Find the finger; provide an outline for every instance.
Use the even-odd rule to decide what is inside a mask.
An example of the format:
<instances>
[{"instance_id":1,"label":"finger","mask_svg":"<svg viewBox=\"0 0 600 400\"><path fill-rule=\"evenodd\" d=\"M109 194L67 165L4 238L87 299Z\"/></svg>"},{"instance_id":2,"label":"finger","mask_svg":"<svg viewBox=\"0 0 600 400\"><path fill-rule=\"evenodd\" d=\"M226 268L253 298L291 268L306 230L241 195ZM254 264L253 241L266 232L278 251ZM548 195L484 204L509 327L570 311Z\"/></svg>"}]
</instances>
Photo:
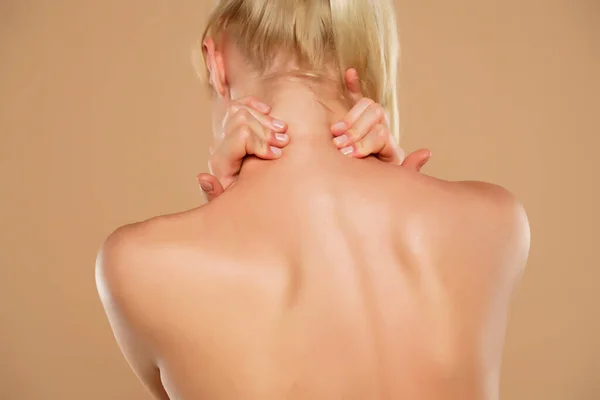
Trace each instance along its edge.
<instances>
[{"instance_id":1,"label":"finger","mask_svg":"<svg viewBox=\"0 0 600 400\"><path fill-rule=\"evenodd\" d=\"M267 141L263 140L263 138L257 135L253 135L246 142L245 152L249 155L253 155L262 159L270 160L279 158L282 153L281 147L284 147L280 144L276 146Z\"/></svg>"},{"instance_id":2,"label":"finger","mask_svg":"<svg viewBox=\"0 0 600 400\"><path fill-rule=\"evenodd\" d=\"M221 182L225 189L235 181L235 177L241 168L243 160L247 155L254 155L260 158L269 160L279 158L282 153L281 148L289 143L289 136L278 132L273 132L261 125L246 109L242 109L226 124L224 138L217 143L214 153L209 157L209 170Z\"/></svg>"},{"instance_id":3,"label":"finger","mask_svg":"<svg viewBox=\"0 0 600 400\"><path fill-rule=\"evenodd\" d=\"M252 135L251 130L249 126L242 126L237 130L225 136L216 146L214 153L209 157L208 164L210 173L216 176L218 180L222 182L235 176L239 171L241 167L243 159L246 155L245 149L246 143Z\"/></svg>"},{"instance_id":4,"label":"finger","mask_svg":"<svg viewBox=\"0 0 600 400\"><path fill-rule=\"evenodd\" d=\"M357 158L363 158L372 155L377 156L382 161L399 165L401 163L403 156L403 151L396 143L386 126L382 124L378 124L373 127L363 139L344 149L341 149L342 153Z\"/></svg>"},{"instance_id":5,"label":"finger","mask_svg":"<svg viewBox=\"0 0 600 400\"><path fill-rule=\"evenodd\" d=\"M209 202L213 200L224 192L224 188L215 176L207 173L202 173L197 176L197 180L201 188L201 190L206 201Z\"/></svg>"},{"instance_id":6,"label":"finger","mask_svg":"<svg viewBox=\"0 0 600 400\"><path fill-rule=\"evenodd\" d=\"M356 104L363 96L361 88L360 81L357 71L353 68L349 68L344 74L345 80L349 95L352 101Z\"/></svg>"},{"instance_id":7,"label":"finger","mask_svg":"<svg viewBox=\"0 0 600 400\"><path fill-rule=\"evenodd\" d=\"M341 135L337 136L334 140L334 143L340 148L350 145L364 138L369 132L373 128L377 125L385 123L385 112L379 103L371 103L359 117L352 126L351 128Z\"/></svg>"},{"instance_id":8,"label":"finger","mask_svg":"<svg viewBox=\"0 0 600 400\"><path fill-rule=\"evenodd\" d=\"M239 127L233 132L225 137L213 155L209 160L209 167L215 170L215 174L220 181L236 175L239 171L243 160L246 155L254 155L263 159L277 159L281 154L281 149L270 145L268 141L263 140L260 135L256 134L248 123Z\"/></svg>"},{"instance_id":9,"label":"finger","mask_svg":"<svg viewBox=\"0 0 600 400\"><path fill-rule=\"evenodd\" d=\"M258 121L263 127L279 132L286 132L288 127L284 121L278 120L263 114L250 107L236 103L229 107L228 114L225 118L224 134L226 134L226 128L232 119L238 125L254 120Z\"/></svg>"},{"instance_id":10,"label":"finger","mask_svg":"<svg viewBox=\"0 0 600 400\"><path fill-rule=\"evenodd\" d=\"M345 116L342 121L337 122L331 126L332 133L336 136L338 136L346 132L349 128L353 126L360 117L365 110L372 104L374 104L374 101L368 98L361 98L351 109Z\"/></svg>"},{"instance_id":11,"label":"finger","mask_svg":"<svg viewBox=\"0 0 600 400\"><path fill-rule=\"evenodd\" d=\"M273 131L269 125L259 121L248 109L240 109L225 127L225 136L234 135L240 132L243 126L249 126L253 135L257 136L261 140L276 147L285 147L289 142L289 136L282 132Z\"/></svg>"},{"instance_id":12,"label":"finger","mask_svg":"<svg viewBox=\"0 0 600 400\"><path fill-rule=\"evenodd\" d=\"M260 101L259 99L254 96L247 96L235 100L236 103L239 103L246 106L251 107L261 112L262 113L267 114L271 111L271 107L268 105Z\"/></svg>"},{"instance_id":13,"label":"finger","mask_svg":"<svg viewBox=\"0 0 600 400\"><path fill-rule=\"evenodd\" d=\"M431 152L427 149L420 149L413 152L408 155L402 163L402 166L407 168L418 172L429 160L431 157Z\"/></svg>"}]
</instances>

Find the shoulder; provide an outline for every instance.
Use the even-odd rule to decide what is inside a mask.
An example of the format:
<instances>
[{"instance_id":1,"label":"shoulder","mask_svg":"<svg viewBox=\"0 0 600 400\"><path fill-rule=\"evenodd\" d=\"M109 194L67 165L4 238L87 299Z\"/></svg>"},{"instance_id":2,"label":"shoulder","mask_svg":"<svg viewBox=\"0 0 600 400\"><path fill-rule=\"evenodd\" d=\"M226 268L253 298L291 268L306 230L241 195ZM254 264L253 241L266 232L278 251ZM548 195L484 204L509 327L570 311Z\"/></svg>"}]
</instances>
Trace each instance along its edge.
<instances>
[{"instance_id":1,"label":"shoulder","mask_svg":"<svg viewBox=\"0 0 600 400\"><path fill-rule=\"evenodd\" d=\"M509 280L519 277L525 267L529 252L530 240L529 222L524 207L514 194L500 186L488 183L471 181L453 182L427 177L417 177L415 186L418 191L417 202L410 202L418 211L418 220L422 225L411 224L411 230L419 229L418 234L430 244L430 250L439 263L485 272L489 276L500 276L495 274L500 273ZM414 220L415 215L409 217Z\"/></svg>"},{"instance_id":2,"label":"shoulder","mask_svg":"<svg viewBox=\"0 0 600 400\"><path fill-rule=\"evenodd\" d=\"M135 286L139 284L138 276L145 270L151 269L157 260L147 254L148 250L156 251L154 244L158 241L157 227L160 223L160 219L152 219L146 221L130 224L120 227L114 231L106 238L99 251L96 259L95 272L96 282L101 299L106 303L112 303L116 300L121 303L128 298Z\"/></svg>"},{"instance_id":3,"label":"shoulder","mask_svg":"<svg viewBox=\"0 0 600 400\"><path fill-rule=\"evenodd\" d=\"M157 364L158 356L156 338L152 333L160 324L165 312L155 294L160 290L165 261L164 219L160 217L142 222L124 226L117 229L107 237L98 254L96 262L96 281L98 292L114 335L120 348L131 367L147 388L158 398L168 398L161 382Z\"/></svg>"},{"instance_id":4,"label":"shoulder","mask_svg":"<svg viewBox=\"0 0 600 400\"><path fill-rule=\"evenodd\" d=\"M95 274L99 293L102 298L110 297L114 302L125 303L144 296L142 292L156 289L156 282L168 274L173 259L186 245L186 237L190 237L190 227L194 227L197 232L201 232L202 226L196 210L182 213L157 217L141 222L126 225L118 228L109 235L101 246L96 259Z\"/></svg>"},{"instance_id":5,"label":"shoulder","mask_svg":"<svg viewBox=\"0 0 600 400\"><path fill-rule=\"evenodd\" d=\"M529 225L525 209L522 204L513 193L500 186L484 182L470 181L459 182L454 183L456 196L460 199L463 204L464 211L481 221L483 225L493 222L495 226L506 229L515 233L529 233Z\"/></svg>"},{"instance_id":6,"label":"shoulder","mask_svg":"<svg viewBox=\"0 0 600 400\"><path fill-rule=\"evenodd\" d=\"M418 204L423 204L422 211L432 215L437 221L441 217L450 225L463 224L464 228L483 229L489 228L499 233L503 230L507 233L529 236L529 225L526 213L522 204L512 192L498 185L477 181L448 181L424 175L412 174L411 188L419 195L415 197Z\"/></svg>"},{"instance_id":7,"label":"shoulder","mask_svg":"<svg viewBox=\"0 0 600 400\"><path fill-rule=\"evenodd\" d=\"M453 227L455 232L461 232L458 236L471 248L470 255L478 254L499 264L506 264L519 271L524 268L528 255L530 243L530 230L528 218L524 207L514 194L500 186L489 183L470 181L451 183L454 197L456 201L454 205Z\"/></svg>"}]
</instances>

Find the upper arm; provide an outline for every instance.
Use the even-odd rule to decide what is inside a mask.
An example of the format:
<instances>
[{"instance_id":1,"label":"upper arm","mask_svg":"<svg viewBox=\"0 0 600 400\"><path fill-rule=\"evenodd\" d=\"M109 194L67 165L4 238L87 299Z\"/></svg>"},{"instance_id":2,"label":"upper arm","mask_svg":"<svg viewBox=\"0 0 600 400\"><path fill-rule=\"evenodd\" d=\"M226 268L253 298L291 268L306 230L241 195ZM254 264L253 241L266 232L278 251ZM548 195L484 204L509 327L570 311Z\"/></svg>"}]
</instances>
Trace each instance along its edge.
<instances>
[{"instance_id":1,"label":"upper arm","mask_svg":"<svg viewBox=\"0 0 600 400\"><path fill-rule=\"evenodd\" d=\"M95 273L98 292L115 337L124 355L132 369L138 377L155 397L161 399L169 399L161 383L159 371L147 331L149 324L145 316L143 302L144 295L143 290L136 282L136 273L141 267L138 255L140 250L135 240L136 230L135 226L127 226L119 229L109 236L102 247L97 257Z\"/></svg>"}]
</instances>

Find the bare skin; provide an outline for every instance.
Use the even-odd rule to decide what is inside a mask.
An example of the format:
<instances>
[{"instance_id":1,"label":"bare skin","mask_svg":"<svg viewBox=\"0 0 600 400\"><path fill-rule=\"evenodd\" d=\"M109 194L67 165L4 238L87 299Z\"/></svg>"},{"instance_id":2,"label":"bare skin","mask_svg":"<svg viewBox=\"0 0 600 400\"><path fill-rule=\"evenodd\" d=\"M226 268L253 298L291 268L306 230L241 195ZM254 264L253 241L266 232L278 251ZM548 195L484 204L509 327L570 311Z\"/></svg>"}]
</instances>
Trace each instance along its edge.
<instances>
[{"instance_id":1,"label":"bare skin","mask_svg":"<svg viewBox=\"0 0 600 400\"><path fill-rule=\"evenodd\" d=\"M234 184L246 155L254 155L262 159L275 159L279 156L273 152L273 148L282 150L289 142L285 121L279 121L279 126L270 115L271 107L253 96L248 96L229 103L229 108L222 126L221 134L215 136L215 141L211 146L211 155L209 159L209 168L211 172L197 175L198 184L206 201L212 201ZM431 152L427 149L418 149L404 158L405 152L396 142L387 125L387 119L382 117L385 113L383 107L372 100L364 97L362 91L358 74L354 68L348 68L344 76L349 99L354 105L342 120L338 121L331 126L334 144L347 156L357 158L373 156L380 160L418 171L430 160ZM242 111L248 111L247 116L251 119L251 123L234 118ZM350 140L341 140L341 135L346 135Z\"/></svg>"},{"instance_id":2,"label":"bare skin","mask_svg":"<svg viewBox=\"0 0 600 400\"><path fill-rule=\"evenodd\" d=\"M525 265L529 244L529 228L523 208L507 190L485 183L443 181L370 158L360 160L344 156L332 142L330 126L348 111L332 103L329 115L315 106L314 94L296 82L282 83L270 100L275 115L288 123L291 141L284 155L275 160L250 159L244 163L236 184L212 202L197 209L122 227L106 240L97 261L97 286L119 345L138 376L158 399L375 399L464 400L497 399L501 357L508 306L512 290ZM217 92L259 90L239 85L234 71L222 68L214 79Z\"/></svg>"}]
</instances>

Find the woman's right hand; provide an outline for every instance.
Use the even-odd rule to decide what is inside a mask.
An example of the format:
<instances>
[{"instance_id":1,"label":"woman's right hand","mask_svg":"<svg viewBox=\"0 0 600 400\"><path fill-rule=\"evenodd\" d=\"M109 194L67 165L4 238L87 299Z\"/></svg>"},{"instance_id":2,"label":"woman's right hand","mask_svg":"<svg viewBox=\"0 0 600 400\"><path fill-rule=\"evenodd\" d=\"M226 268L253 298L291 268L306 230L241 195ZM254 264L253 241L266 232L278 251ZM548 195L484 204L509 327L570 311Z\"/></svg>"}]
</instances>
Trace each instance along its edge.
<instances>
[{"instance_id":1,"label":"woman's right hand","mask_svg":"<svg viewBox=\"0 0 600 400\"><path fill-rule=\"evenodd\" d=\"M274 119L268 115L271 110L270 106L263 103L253 96L249 96L231 102L224 118L222 131L210 149L209 168L210 173L198 174L197 179L208 202L219 196L235 182L245 156L254 155L262 159L277 159L281 154L281 149L289 143L289 138L286 132L288 127L285 122Z\"/></svg>"}]
</instances>

